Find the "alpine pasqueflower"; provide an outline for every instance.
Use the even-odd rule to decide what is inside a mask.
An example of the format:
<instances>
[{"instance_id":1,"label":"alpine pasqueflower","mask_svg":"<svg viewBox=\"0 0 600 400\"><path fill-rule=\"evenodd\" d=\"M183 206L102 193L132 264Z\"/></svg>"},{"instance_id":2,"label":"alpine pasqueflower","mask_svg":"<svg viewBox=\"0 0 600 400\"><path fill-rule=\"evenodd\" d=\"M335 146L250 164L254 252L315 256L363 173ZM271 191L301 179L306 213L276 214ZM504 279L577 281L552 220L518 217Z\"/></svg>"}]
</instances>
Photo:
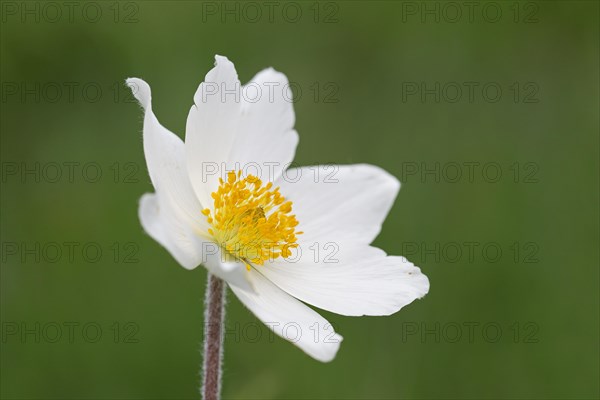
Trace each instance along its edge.
<instances>
[{"instance_id":1,"label":"alpine pasqueflower","mask_svg":"<svg viewBox=\"0 0 600 400\"><path fill-rule=\"evenodd\" d=\"M187 121L185 142L161 125L152 111L150 86L141 79L129 78L127 83L145 111L143 131L144 150L150 177L156 192L143 195L140 201L139 216L144 230L165 248L185 268L192 269L203 263L209 272L224 280L243 304L280 336L292 342L315 359L326 362L335 357L342 339L325 319L302 302L339 314L352 316L392 314L429 291L429 281L417 267L401 256L387 256L385 252L370 245L379 232L400 188L398 180L378 167L363 164L290 168L298 141L298 135L294 128L295 117L285 75L270 68L258 73L246 86L241 86L234 66L226 57L216 56L216 64L198 88Z\"/></svg>"}]
</instances>

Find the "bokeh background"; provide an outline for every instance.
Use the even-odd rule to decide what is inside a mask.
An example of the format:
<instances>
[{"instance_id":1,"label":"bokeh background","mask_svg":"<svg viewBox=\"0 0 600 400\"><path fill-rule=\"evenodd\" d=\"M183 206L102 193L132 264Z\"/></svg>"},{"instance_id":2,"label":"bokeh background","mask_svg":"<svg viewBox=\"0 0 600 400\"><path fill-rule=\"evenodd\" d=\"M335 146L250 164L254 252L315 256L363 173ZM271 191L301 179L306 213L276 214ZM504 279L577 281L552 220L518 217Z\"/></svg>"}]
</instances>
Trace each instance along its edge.
<instances>
[{"instance_id":1,"label":"bokeh background","mask_svg":"<svg viewBox=\"0 0 600 400\"><path fill-rule=\"evenodd\" d=\"M186 271L142 231L137 216L138 197L153 190L146 172L141 139L141 112L122 83L129 76L142 77L152 85L154 110L163 124L182 137L193 94L219 53L233 60L243 83L268 65L284 72L296 86L296 126L301 138L296 159L298 165L365 162L380 165L400 178L404 186L375 244L392 254L405 254L431 278L430 294L391 317L351 318L323 312L345 339L337 358L331 364L318 363L284 340L255 335L260 323L230 293L229 297L223 397L232 399L561 398L599 398L598 150L599 114L599 9L596 1L474 2L472 9L462 3L370 1L311 2L225 2L157 1L57 3L3 1L1 31L2 264L1 269L1 396L5 399L198 399L206 270Z\"/></svg>"}]
</instances>

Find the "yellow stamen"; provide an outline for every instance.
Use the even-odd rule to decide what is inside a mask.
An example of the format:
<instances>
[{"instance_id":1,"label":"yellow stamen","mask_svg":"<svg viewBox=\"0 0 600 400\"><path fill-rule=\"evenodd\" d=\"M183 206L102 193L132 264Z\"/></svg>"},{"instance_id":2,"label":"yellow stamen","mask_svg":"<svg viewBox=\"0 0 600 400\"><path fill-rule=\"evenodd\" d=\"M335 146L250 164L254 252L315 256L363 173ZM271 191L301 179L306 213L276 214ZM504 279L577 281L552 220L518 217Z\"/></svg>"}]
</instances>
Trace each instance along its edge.
<instances>
[{"instance_id":1,"label":"yellow stamen","mask_svg":"<svg viewBox=\"0 0 600 400\"><path fill-rule=\"evenodd\" d=\"M292 202L284 198L279 192L279 186L271 190L274 185L270 182L263 186L261 179L251 175L241 178L241 171L227 173L227 180L219 179L220 187L210 195L214 201L214 211L207 209L202 210L212 228L208 230L215 240L227 253L244 262L247 269L251 270L251 265L263 265L265 261L280 257L291 257L291 249L298 247L296 236L303 232L296 232L295 228L298 224L296 217L290 214L292 210Z\"/></svg>"}]
</instances>

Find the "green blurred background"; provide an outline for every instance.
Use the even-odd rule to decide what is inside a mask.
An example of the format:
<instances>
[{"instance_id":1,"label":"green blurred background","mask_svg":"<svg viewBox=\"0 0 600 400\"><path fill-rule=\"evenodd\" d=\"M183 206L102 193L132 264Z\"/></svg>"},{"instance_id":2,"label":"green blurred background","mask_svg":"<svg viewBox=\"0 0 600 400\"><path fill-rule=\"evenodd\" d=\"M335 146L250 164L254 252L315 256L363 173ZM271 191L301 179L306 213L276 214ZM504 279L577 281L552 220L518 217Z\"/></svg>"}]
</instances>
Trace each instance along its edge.
<instances>
[{"instance_id":1,"label":"green blurred background","mask_svg":"<svg viewBox=\"0 0 600 400\"><path fill-rule=\"evenodd\" d=\"M233 60L243 83L264 67L274 66L296 84L296 126L301 138L296 159L297 164L365 162L380 165L401 179L404 186L375 244L391 254L403 254L421 267L431 280L430 294L391 317L351 318L323 312L345 339L334 362L322 365L281 339L255 338L259 322L230 293L229 297L223 397L237 399L553 398L599 398L598 148L599 7L596 1L474 2L472 10L463 3L368 1L268 3L164 1L74 3L72 11L63 3L3 1L1 30L2 290L1 396L7 399L198 399L205 269L186 271L142 231L137 216L138 197L153 190L146 172L141 139L141 112L121 83L129 76L142 77L152 85L155 111L161 122L182 137L193 94L219 53Z\"/></svg>"}]
</instances>

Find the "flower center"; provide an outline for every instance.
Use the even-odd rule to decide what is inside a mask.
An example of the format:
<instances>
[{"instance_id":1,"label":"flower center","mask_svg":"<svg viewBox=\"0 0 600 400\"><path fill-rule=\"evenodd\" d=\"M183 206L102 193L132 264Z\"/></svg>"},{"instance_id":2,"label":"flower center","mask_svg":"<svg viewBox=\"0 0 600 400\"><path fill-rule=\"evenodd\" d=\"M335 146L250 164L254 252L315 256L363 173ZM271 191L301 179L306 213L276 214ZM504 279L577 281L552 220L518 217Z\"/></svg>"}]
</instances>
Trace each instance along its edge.
<instances>
[{"instance_id":1,"label":"flower center","mask_svg":"<svg viewBox=\"0 0 600 400\"><path fill-rule=\"evenodd\" d=\"M291 215L292 202L285 199L279 192L279 187L272 189L272 182L263 185L261 180L252 175L242 179L240 171L227 173L227 182L220 178L220 185L217 191L211 194L214 201L214 210L205 209L201 212L208 217L208 221L212 228L207 230L215 240L227 253L244 262L249 271L252 264L263 265L265 261L274 259L280 256L286 258L292 255L290 249L297 247L296 235L303 232L296 232L295 228L298 224L295 215Z\"/></svg>"}]
</instances>

